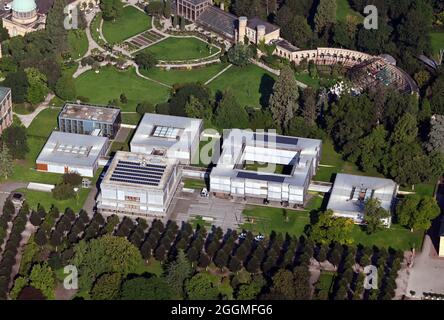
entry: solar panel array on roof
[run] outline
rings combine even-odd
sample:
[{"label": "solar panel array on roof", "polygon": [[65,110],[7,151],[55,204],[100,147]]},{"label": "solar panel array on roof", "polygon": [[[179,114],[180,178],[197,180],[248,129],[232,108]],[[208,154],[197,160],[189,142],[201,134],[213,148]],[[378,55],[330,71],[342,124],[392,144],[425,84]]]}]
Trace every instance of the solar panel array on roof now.
[{"label": "solar panel array on roof", "polygon": [[110,178],[111,181],[123,182],[137,184],[154,186],[158,186],[162,177],[166,167],[165,165],[147,164],[143,164],[135,162],[125,161],[119,160]]},{"label": "solar panel array on roof", "polygon": [[157,126],[154,131],[152,135],[156,137],[175,138],[178,136],[179,130],[178,128],[169,127],[161,126]]},{"label": "solar panel array on roof", "polygon": [[285,179],[286,178],[281,176],[269,175],[261,174],[250,172],[241,171],[237,173],[237,177],[239,178],[243,178],[257,180],[263,180],[271,182],[283,183]]},{"label": "solar panel array on roof", "polygon": [[298,143],[298,138],[296,137],[281,136],[275,135],[260,134],[254,133],[254,140],[257,140],[266,142],[270,141],[275,142],[281,144],[293,145],[297,145]]}]

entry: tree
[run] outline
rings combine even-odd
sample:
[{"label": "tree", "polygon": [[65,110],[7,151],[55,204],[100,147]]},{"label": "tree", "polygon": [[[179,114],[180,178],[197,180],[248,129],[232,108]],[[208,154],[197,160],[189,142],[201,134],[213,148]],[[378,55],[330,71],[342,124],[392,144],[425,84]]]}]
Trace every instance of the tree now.
[{"label": "tree", "polygon": [[175,298],[174,293],[169,286],[165,278],[156,276],[152,276],[149,278],[141,277],[137,277],[126,280],[122,285],[121,294],[121,299],[126,300],[169,300]]},{"label": "tree", "polygon": [[337,9],[336,0],[320,0],[314,18],[315,27],[315,31],[321,34],[326,31],[326,29],[336,22],[336,15]]},{"label": "tree", "polygon": [[270,98],[269,105],[277,128],[284,128],[284,130],[288,129],[288,125],[298,108],[298,100],[299,96],[298,87],[293,71],[289,66],[284,66],[281,71],[280,75],[273,87],[273,92]]},{"label": "tree", "polygon": [[211,119],[212,115],[212,109],[206,106],[200,102],[200,100],[193,96],[190,96],[188,101],[185,106],[185,111],[188,117],[193,118],[207,119]]},{"label": "tree", "polygon": [[152,103],[147,101],[143,101],[143,102],[137,104],[136,109],[136,111],[139,115],[144,116],[146,112],[147,113],[154,113],[155,111],[155,107]]},{"label": "tree", "polygon": [[13,160],[9,152],[9,148],[4,143],[0,151],[0,176],[4,177],[6,180],[13,172],[13,168],[12,166]]},{"label": "tree", "polygon": [[128,274],[136,272],[143,262],[140,251],[125,238],[106,235],[102,237],[88,242],[82,240],[74,248],[75,253],[72,263],[79,267],[79,285],[86,288],[90,288],[95,279],[100,275],[104,273],[118,273],[125,277]]},{"label": "tree", "polygon": [[361,144],[357,147],[352,155],[351,159],[356,159],[356,162],[361,169],[365,171],[368,171],[374,168],[380,170],[382,161],[389,147],[388,142],[388,132],[385,130],[383,125],[377,125],[372,131],[372,132],[361,140]]},{"label": "tree", "polygon": [[250,59],[253,58],[253,53],[251,48],[247,45],[240,43],[238,43],[232,47],[228,50],[228,58],[229,62],[237,66],[243,67],[249,64],[250,63]]},{"label": "tree", "polygon": [[228,90],[223,93],[222,98],[217,107],[216,112],[216,121],[217,125],[221,128],[240,128],[242,129],[248,127],[248,115],[243,107],[239,105],[232,91]]},{"label": "tree", "polygon": [[262,275],[255,275],[250,283],[240,285],[238,289],[237,296],[236,298],[239,300],[256,300],[262,290],[266,284],[266,281]]},{"label": "tree", "polygon": [[418,133],[418,129],[416,119],[416,117],[409,113],[406,113],[399,121],[396,125],[392,137],[392,144],[408,143],[412,143],[416,140]]},{"label": "tree", "polygon": [[39,228],[36,233],[35,238],[35,242],[40,246],[44,246],[47,242],[48,241],[46,233],[42,228]]},{"label": "tree", "polygon": [[148,4],[145,8],[145,10],[148,14],[156,16],[158,16],[162,15],[165,9],[165,6],[162,1],[152,1],[148,3]]},{"label": "tree", "polygon": [[43,101],[48,93],[49,90],[47,86],[47,79],[45,75],[36,68],[26,68],[25,71],[27,78],[29,86],[27,91],[27,95],[26,99],[29,103],[33,104],[37,104]]},{"label": "tree", "polygon": [[10,295],[11,299],[16,300],[20,294],[24,287],[25,288],[29,283],[29,279],[25,277],[19,276],[19,277],[15,279],[13,288],[11,290]]},{"label": "tree", "polygon": [[49,299],[54,299],[55,281],[54,274],[52,270],[46,262],[40,264],[35,264],[32,269],[29,277],[30,281],[30,285],[31,285],[37,289],[41,290],[41,292]]},{"label": "tree", "polygon": [[26,97],[28,90],[29,85],[27,76],[25,72],[21,70],[15,72],[8,72],[4,81],[3,85],[11,88],[12,101],[16,103],[21,103],[25,102]]},{"label": "tree", "polygon": [[174,294],[177,298],[184,298],[185,294],[184,289],[185,282],[192,276],[194,270],[190,262],[187,258],[183,250],[179,250],[176,260],[170,263],[167,268],[165,279]]},{"label": "tree", "polygon": [[351,235],[354,223],[351,219],[339,217],[335,217],[332,210],[327,210],[326,212],[320,213],[318,217],[318,221],[311,227],[310,238],[314,241],[323,244],[337,243],[344,244],[349,244],[353,242]]},{"label": "tree", "polygon": [[435,115],[431,118],[430,123],[430,130],[428,140],[427,148],[428,152],[437,151],[444,154],[444,116],[442,115]]},{"label": "tree", "polygon": [[294,277],[292,272],[288,270],[284,269],[280,269],[272,278],[272,284],[269,292],[266,296],[267,299],[274,300],[295,300],[296,298],[294,286]]},{"label": "tree", "polygon": [[62,178],[64,183],[67,184],[72,185],[70,186],[76,187],[80,186],[82,183],[82,176],[79,174],[75,172],[68,172],[70,173],[65,173]]},{"label": "tree", "polygon": [[60,183],[55,186],[52,190],[52,194],[54,198],[55,199],[60,200],[64,200],[72,198],[74,198],[76,194],[73,188],[73,186],[66,183]]},{"label": "tree", "polygon": [[303,91],[302,100],[302,115],[306,123],[310,126],[314,126],[316,123],[316,117],[317,119],[316,110],[316,91],[309,87],[308,87]]},{"label": "tree", "polygon": [[91,298],[94,300],[113,300],[117,298],[120,291],[120,288],[122,277],[119,273],[107,273],[100,276],[95,283],[91,291]]},{"label": "tree", "polygon": [[186,293],[189,300],[215,300],[219,297],[219,292],[212,279],[210,275],[206,273],[198,273],[194,276],[189,280],[188,280],[185,286]]},{"label": "tree", "polygon": [[408,196],[397,206],[396,212],[398,219],[401,224],[410,228],[412,232],[415,230],[425,230],[429,229],[431,225],[431,221],[437,217],[440,213],[440,209],[435,199],[431,197],[425,196],[422,197],[417,195]]},{"label": "tree", "polygon": [[52,49],[56,52],[60,53],[66,51],[68,47],[68,42],[67,37],[68,33],[67,30],[64,26],[65,16],[64,9],[67,4],[65,0],[55,0],[52,6],[49,10],[47,16],[45,28],[47,32],[48,37],[52,45]]},{"label": "tree", "polygon": [[135,58],[135,63],[141,68],[147,70],[152,68],[156,66],[158,62],[157,58],[155,56],[148,52],[140,52],[142,53],[138,53]]},{"label": "tree", "polygon": [[58,97],[64,100],[74,100],[76,96],[76,90],[74,81],[72,77],[65,75],[67,76],[63,76],[57,81],[55,89],[55,93],[56,93]]},{"label": "tree", "polygon": [[26,128],[20,125],[15,124],[5,129],[1,137],[2,144],[7,147],[10,155],[14,159],[24,159],[29,149],[27,141]]},{"label": "tree", "polygon": [[379,229],[384,225],[384,219],[390,218],[390,213],[381,207],[381,203],[379,199],[375,198],[370,198],[365,202],[364,209],[364,220],[366,224],[366,230],[367,234],[371,234],[375,232]]},{"label": "tree", "polygon": [[166,18],[170,18],[171,14],[171,0],[165,0],[164,3],[163,12],[163,16]]},{"label": "tree", "polygon": [[114,21],[120,16],[121,16],[123,9],[123,4],[121,0],[102,0],[100,3],[100,7],[102,11],[103,20]]}]

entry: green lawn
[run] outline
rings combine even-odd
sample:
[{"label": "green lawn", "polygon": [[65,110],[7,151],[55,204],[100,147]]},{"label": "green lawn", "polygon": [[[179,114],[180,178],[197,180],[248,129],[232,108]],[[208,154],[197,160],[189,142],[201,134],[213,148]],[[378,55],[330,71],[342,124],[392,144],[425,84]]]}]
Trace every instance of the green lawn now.
[{"label": "green lawn", "polygon": [[211,223],[208,221],[203,220],[203,217],[201,216],[197,216],[192,219],[188,220],[188,224],[189,222],[193,228],[194,229],[195,229],[199,226],[204,227],[207,229],[211,228]]},{"label": "green lawn", "polygon": [[104,21],[102,28],[102,32],[106,40],[110,43],[118,43],[137,34],[142,32],[151,28],[151,17],[139,10],[131,6],[123,7],[122,15],[114,21]]},{"label": "green lawn", "polygon": [[100,23],[102,19],[102,15],[101,12],[100,12],[96,14],[90,24],[91,36],[100,46],[103,41],[104,40],[101,40],[99,31]]},{"label": "green lawn", "polygon": [[[68,207],[72,209],[77,212],[82,208],[91,189],[89,188],[80,188],[76,197],[71,199],[63,200],[57,200],[53,198],[52,193],[48,192],[44,192],[25,189],[19,189],[20,192],[24,193],[25,198],[31,209],[37,209],[38,205],[39,204],[43,205],[47,210],[53,205],[59,208],[60,211],[64,211]],[[103,169],[99,168],[93,178],[90,178],[93,186],[96,183]],[[57,175],[58,177],[57,181],[47,182],[45,183],[57,183],[61,181],[61,175]],[[40,173],[45,176],[49,173]]]},{"label": "green lawn", "polygon": [[27,132],[28,136],[32,136],[39,137],[48,138],[52,131],[57,128],[57,117],[61,110],[58,108],[54,108],[52,109],[46,109],[40,112],[36,118],[32,121],[31,125],[27,128]]},{"label": "green lawn", "polygon": [[341,21],[346,22],[347,20],[347,16],[352,16],[357,17],[359,22],[361,22],[363,18],[361,14],[358,12],[352,9],[348,0],[338,0],[336,1],[337,5],[337,12],[336,17],[337,15],[337,21]]},{"label": "green lawn", "polygon": [[[61,109],[46,109],[41,112],[38,115],[27,129],[29,151],[26,155],[25,159],[14,161],[12,175],[8,177],[8,181],[32,182],[47,183],[54,184],[60,181],[61,174],[39,172],[35,170],[35,161],[46,141],[53,129],[57,127],[57,116]],[[3,177],[0,181],[4,181]]]},{"label": "green lawn", "polygon": [[431,35],[431,39],[432,49],[434,53],[434,54],[438,54],[440,50],[444,50],[444,31],[438,31],[436,32],[432,32]]},{"label": "green lawn", "polygon": [[214,64],[207,67],[199,68],[188,70],[167,70],[159,68],[155,68],[148,70],[141,70],[141,73],[148,77],[169,85],[173,85],[179,83],[184,83],[199,82],[204,83],[210,79],[221,71],[228,66],[226,64],[220,63],[218,64]]},{"label": "green lawn", "polygon": [[196,189],[201,189],[206,187],[205,181],[201,180],[186,178],[184,180],[183,178],[184,186],[185,188]]},{"label": "green lawn", "polygon": [[332,141],[329,139],[324,139],[323,141],[321,159],[321,165],[327,165],[325,166],[319,166],[316,174],[313,179],[315,181],[321,181],[332,182],[333,180],[334,174],[339,173],[356,174],[354,175],[371,176],[382,177],[384,176],[374,170],[369,172],[364,172],[360,171],[358,167],[354,164],[343,160],[341,155],[335,151]]},{"label": "green lawn", "polygon": [[106,104],[113,99],[119,99],[121,93],[125,93],[129,102],[121,106],[122,111],[135,111],[136,105],[142,101],[148,101],[154,104],[166,101],[169,96],[169,89],[153,82],[139,77],[135,72],[134,67],[125,71],[120,71],[113,67],[105,67],[100,69],[100,73],[96,73],[92,70],[84,73],[75,79],[77,95],[89,98],[91,103]]},{"label": "green lawn", "polygon": [[188,60],[204,58],[212,54],[216,53],[218,49],[215,47],[212,48],[211,53],[207,43],[197,38],[193,37],[182,38],[168,37],[158,43],[147,48],[142,50],[141,52],[150,52],[160,60],[168,61],[183,60]]},{"label": "green lawn", "polygon": [[322,271],[319,278],[318,282],[316,284],[316,289],[322,291],[330,292],[332,288],[334,277],[335,279],[335,274],[334,272]]},{"label": "green lawn", "polygon": [[219,90],[222,91],[228,89],[232,90],[241,106],[246,106],[259,107],[262,105],[267,105],[276,77],[270,73],[254,65],[251,64],[243,68],[233,66],[219,77],[210,83],[209,86],[215,93]]},{"label": "green lawn", "polygon": [[133,113],[123,113],[121,114],[122,118],[122,123],[127,124],[133,125],[137,125],[139,122],[141,118],[140,114],[139,114],[135,112]]},{"label": "green lawn", "polygon": [[72,30],[68,32],[68,41],[71,55],[73,59],[77,59],[83,57],[87,51],[88,49],[88,42],[86,34],[87,33],[83,30],[77,29],[79,30]]},{"label": "green lawn", "polygon": [[[242,229],[250,230],[255,233],[261,233],[265,235],[269,235],[273,231],[280,233],[288,233],[294,236],[299,236],[303,234],[305,228],[310,222],[310,213],[307,211],[297,211],[286,209],[256,206],[249,206],[244,210],[243,215],[251,220],[242,225]],[[366,246],[391,247],[395,249],[410,250],[413,245],[416,249],[420,249],[422,244],[423,232],[417,232],[411,233],[409,230],[398,225],[394,225],[389,229],[381,230],[371,235],[367,235],[365,231],[359,226],[355,225],[352,232],[352,236],[354,240],[354,244],[362,244]],[[286,211],[287,218],[283,215]]]},{"label": "green lawn", "polygon": [[[242,225],[242,229],[250,230],[255,233],[261,233],[268,236],[272,231],[279,233],[288,233],[292,235],[298,236],[303,234],[305,226],[310,223],[310,218],[308,212],[277,208],[256,206],[258,207],[248,206],[243,212],[246,222],[248,217],[249,221]],[[286,213],[287,219],[285,216]]]}]

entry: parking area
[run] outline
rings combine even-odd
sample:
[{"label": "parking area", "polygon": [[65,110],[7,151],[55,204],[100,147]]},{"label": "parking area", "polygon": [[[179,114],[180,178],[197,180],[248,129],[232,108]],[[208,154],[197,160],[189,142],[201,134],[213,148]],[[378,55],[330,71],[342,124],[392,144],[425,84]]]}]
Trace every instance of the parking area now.
[{"label": "parking area", "polygon": [[225,230],[230,229],[236,229],[243,223],[242,212],[245,206],[243,204],[237,203],[231,200],[221,199],[215,197],[211,195],[207,197],[201,197],[199,189],[184,189],[180,184],[169,209],[170,214],[169,219],[174,220],[179,223],[191,220],[195,217],[200,216],[211,224],[218,226]]}]

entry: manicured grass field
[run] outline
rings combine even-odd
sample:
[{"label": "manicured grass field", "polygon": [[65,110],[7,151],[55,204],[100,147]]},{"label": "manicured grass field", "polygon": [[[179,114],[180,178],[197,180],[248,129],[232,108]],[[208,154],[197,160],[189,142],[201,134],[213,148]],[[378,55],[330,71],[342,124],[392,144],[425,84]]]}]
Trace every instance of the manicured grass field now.
[{"label": "manicured grass field", "polygon": [[219,77],[210,83],[209,86],[215,93],[219,90],[222,91],[229,89],[233,92],[241,106],[246,106],[259,107],[262,105],[267,105],[276,77],[264,70],[254,65],[251,64],[243,68],[233,66]]},{"label": "manicured grass field", "polygon": [[204,83],[210,79],[221,71],[228,66],[226,64],[219,63],[221,64],[214,64],[206,67],[193,69],[189,70],[167,70],[159,68],[155,68],[148,70],[141,70],[142,74],[148,77],[169,85],[172,85],[180,83],[186,83],[197,82]]},{"label": "manicured grass field", "polygon": [[185,178],[187,179],[183,179],[184,185],[185,188],[196,189],[201,189],[206,187],[206,185],[205,181],[201,180],[193,179]]},{"label": "manicured grass field", "polygon": [[[310,213],[307,211],[297,211],[286,209],[255,206],[249,206],[244,210],[243,215],[250,218],[250,222],[245,222],[242,228],[257,233],[268,235],[273,231],[280,233],[287,233],[294,236],[298,236],[303,235],[305,227],[310,223]],[[410,230],[398,225],[394,225],[389,229],[381,230],[371,235],[367,235],[361,227],[356,225],[353,229],[352,236],[355,244],[361,244],[367,246],[374,246],[405,250],[409,250],[414,246],[417,250],[421,249],[423,236],[423,232],[415,232],[411,233]],[[283,215],[286,211],[287,218]]]},{"label": "manicured grass field", "polygon": [[106,40],[110,43],[118,43],[137,34],[142,32],[151,28],[151,17],[139,10],[131,6],[123,7],[122,15],[114,21],[104,21],[102,29],[102,32]]},{"label": "manicured grass field", "polygon": [[319,278],[318,282],[316,284],[316,289],[322,291],[324,291],[328,293],[331,291],[333,283],[333,281],[335,277],[335,273],[326,271],[322,271]]},{"label": "manicured grass field", "polygon": [[363,18],[361,14],[358,12],[352,9],[348,0],[338,0],[336,1],[337,5],[337,12],[336,17],[337,15],[337,20],[340,21],[346,22],[347,20],[347,16],[352,16],[357,17],[359,22],[361,22]]},{"label": "manicured grass field", "polygon": [[323,141],[321,159],[321,165],[326,165],[326,167],[322,166],[318,167],[317,173],[312,180],[319,181],[332,182],[336,173],[342,173],[353,174],[358,175],[369,176],[384,177],[375,170],[368,172],[364,172],[360,171],[358,167],[354,164],[350,162],[343,160],[340,154],[335,151],[332,141],[328,139],[324,139]]},{"label": "manicured grass field", "polygon": [[70,51],[72,58],[75,59],[81,58],[87,51],[88,49],[88,42],[86,34],[87,33],[83,30],[77,29],[79,30],[72,30],[68,32],[68,39]]},{"label": "manicured grass field", "polygon": [[[46,109],[38,114],[27,130],[29,151],[26,155],[25,159],[21,160],[15,160],[13,166],[13,171],[12,175],[8,177],[8,181],[31,182],[36,182],[54,184],[60,181],[61,175],[52,173],[46,173],[35,171],[35,161],[53,129],[57,126],[57,116],[61,109]],[[2,177],[0,181],[5,180]]]},{"label": "manicured grass field", "polygon": [[432,32],[431,35],[431,41],[432,47],[434,54],[438,54],[440,50],[444,50],[444,31],[441,31],[437,32]]},{"label": "manicured grass field", "polygon": [[[53,198],[52,193],[48,192],[44,192],[25,189],[19,189],[20,192],[24,193],[25,198],[31,209],[37,209],[38,205],[39,204],[43,205],[45,209],[49,210],[53,204],[62,212],[67,208],[70,208],[77,212],[82,208],[91,189],[89,188],[80,188],[75,198],[64,200],[57,200]],[[92,182],[92,185],[95,185],[100,175],[102,170],[99,168],[93,178],[90,178]],[[53,184],[61,182],[61,175],[57,175],[58,177],[57,181],[52,181]],[[43,175],[48,175],[48,173],[40,173]],[[52,183],[48,181],[47,183]]]},{"label": "manicured grass field", "polygon": [[150,52],[160,60],[168,61],[179,60],[187,60],[204,58],[213,54],[217,52],[217,48],[215,47],[212,48],[211,53],[208,47],[208,44],[201,40],[197,38],[193,37],[181,38],[169,37],[164,40],[141,51],[142,52]]},{"label": "manicured grass field", "polygon": [[141,117],[138,113],[134,112],[135,113],[123,113],[121,114],[122,118],[122,123],[127,124],[133,125],[137,125],[139,122],[141,118]]},{"label": "manicured grass field", "polygon": [[144,101],[148,101],[154,104],[166,101],[169,96],[169,89],[153,82],[142,78],[138,76],[133,68],[124,71],[120,71],[113,67],[105,67],[100,69],[99,74],[92,71],[87,72],[75,79],[77,95],[89,98],[91,103],[106,104],[113,99],[119,99],[121,93],[125,93],[129,102],[121,106],[122,111],[135,111],[137,103]]},{"label": "manicured grass field", "polygon": [[94,40],[100,45],[101,40],[100,39],[100,34],[98,30],[99,30],[101,19],[102,21],[102,16],[101,12],[100,12],[96,14],[90,24],[91,35]]}]

